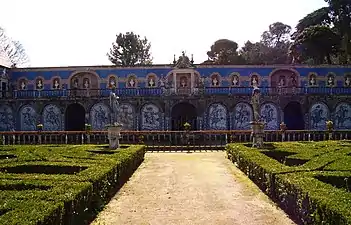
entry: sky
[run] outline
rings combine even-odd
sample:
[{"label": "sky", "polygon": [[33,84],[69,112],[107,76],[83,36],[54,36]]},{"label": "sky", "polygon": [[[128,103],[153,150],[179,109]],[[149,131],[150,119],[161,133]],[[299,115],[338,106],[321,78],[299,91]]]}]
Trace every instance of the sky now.
[{"label": "sky", "polygon": [[294,27],[300,19],[314,10],[326,5],[324,0],[218,0],[178,0],[174,1],[164,0],[98,0],[1,0],[0,26],[4,28],[9,36],[21,42],[25,48],[30,58],[31,67],[111,65],[106,55],[115,39],[116,34],[131,31],[142,36],[146,36],[151,43],[151,50],[154,64],[166,64],[172,62],[174,53],[178,57],[184,50],[189,56],[193,53],[195,63],[200,63],[207,59],[206,53],[217,39],[226,39],[235,40],[241,47],[247,40],[254,41],[259,41],[261,34],[273,23],[279,21]]}]

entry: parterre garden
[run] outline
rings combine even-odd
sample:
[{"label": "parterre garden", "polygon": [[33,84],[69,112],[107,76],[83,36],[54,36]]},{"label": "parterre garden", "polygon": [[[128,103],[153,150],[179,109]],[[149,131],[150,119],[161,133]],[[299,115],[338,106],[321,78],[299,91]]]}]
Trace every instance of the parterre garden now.
[{"label": "parterre garden", "polygon": [[28,145],[24,146],[0,146],[0,224],[12,225],[29,224],[87,224],[92,218],[107,202],[114,193],[122,186],[144,159],[144,146],[125,146],[120,150],[108,150],[105,146],[99,145]]},{"label": "parterre garden", "polygon": [[239,168],[267,194],[273,200],[299,224],[351,224],[351,141],[326,141],[324,142],[299,142],[269,143],[262,149],[250,148],[251,144],[231,144],[227,146],[228,158]]}]

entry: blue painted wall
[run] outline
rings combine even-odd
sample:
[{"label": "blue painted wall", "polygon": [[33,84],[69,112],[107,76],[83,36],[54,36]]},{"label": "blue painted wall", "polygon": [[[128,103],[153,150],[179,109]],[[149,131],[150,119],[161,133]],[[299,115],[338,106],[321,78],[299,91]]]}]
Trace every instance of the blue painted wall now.
[{"label": "blue painted wall", "polygon": [[[159,77],[167,75],[174,68],[156,66],[155,68],[151,67],[145,68],[129,68],[105,67],[67,68],[45,68],[17,69],[11,72],[12,81],[15,82],[20,78],[24,77],[30,80],[34,80],[40,76],[49,81],[53,76],[58,76],[62,79],[68,79],[71,74],[76,71],[87,72],[95,72],[99,75],[101,79],[106,79],[111,74],[115,75],[119,78],[126,78],[128,75],[133,74],[141,78],[145,78],[148,74],[152,73]],[[229,75],[233,73],[239,73],[241,77],[247,77],[254,73],[259,74],[263,78],[267,78],[272,71],[276,69],[285,69],[287,68],[296,70],[299,73],[300,77],[306,77],[311,73],[316,73],[320,79],[320,77],[326,77],[328,73],[334,73],[338,77],[342,77],[346,74],[351,74],[351,67],[275,67],[254,67],[250,66],[216,67],[205,67],[198,66],[195,70],[202,76],[208,77],[214,73],[219,73],[222,78],[228,78]],[[265,87],[269,86],[268,80],[263,80],[259,86]],[[250,85],[248,81],[241,81],[240,85],[249,87]],[[228,81],[222,81],[222,87],[229,86]],[[120,88],[126,87],[124,82],[118,82]],[[299,86],[305,86],[308,81],[301,81]],[[343,81],[338,81],[336,86],[343,86]],[[326,82],[320,81],[319,86],[326,86]],[[28,85],[27,89],[32,90],[34,85]],[[51,89],[50,85],[46,84],[44,89]],[[139,83],[139,87],[144,87],[146,83]],[[101,88],[106,88],[106,83],[101,84]]]}]

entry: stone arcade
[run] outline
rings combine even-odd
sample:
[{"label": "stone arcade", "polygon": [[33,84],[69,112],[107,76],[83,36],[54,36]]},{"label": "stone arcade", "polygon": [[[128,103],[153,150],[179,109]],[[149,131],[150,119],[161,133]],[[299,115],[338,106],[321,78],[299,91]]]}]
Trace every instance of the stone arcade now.
[{"label": "stone arcade", "polygon": [[301,65],[267,66],[221,66],[195,65],[184,53],[173,65],[155,65],[147,67],[137,67],[127,68],[112,66],[84,67],[32,68],[11,69],[3,66],[0,69],[1,78],[0,101],[0,131],[19,130],[27,131],[36,130],[37,124],[41,123],[45,131],[76,130],[84,130],[85,124],[91,124],[93,130],[103,130],[111,121],[111,108],[109,101],[111,91],[120,97],[116,118],[123,126],[123,130],[180,130],[185,122],[189,122],[194,130],[247,130],[251,129],[250,123],[253,119],[253,109],[250,102],[253,88],[259,87],[262,95],[259,109],[266,130],[278,130],[280,123],[284,121],[289,130],[300,130],[304,129],[319,130],[325,129],[325,122],[330,119],[334,121],[335,129],[351,129],[351,67],[331,66],[318,66],[314,67]]}]

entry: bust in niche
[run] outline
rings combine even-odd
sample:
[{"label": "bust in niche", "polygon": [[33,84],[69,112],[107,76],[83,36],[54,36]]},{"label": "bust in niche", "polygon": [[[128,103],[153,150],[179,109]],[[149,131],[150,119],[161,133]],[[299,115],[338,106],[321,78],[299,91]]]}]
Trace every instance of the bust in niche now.
[{"label": "bust in niche", "polygon": [[73,86],[76,90],[77,89],[79,88],[78,79],[75,79],[73,82]]},{"label": "bust in niche", "polygon": [[316,86],[317,84],[316,80],[316,76],[315,75],[311,75],[310,78],[309,82],[310,86]]},{"label": "bust in niche", "polygon": [[234,86],[238,86],[239,84],[239,79],[237,75],[234,75],[232,81],[232,85]]},{"label": "bust in niche", "polygon": [[23,79],[20,83],[20,88],[21,90],[25,90],[26,88],[26,83]]},{"label": "bust in niche", "polygon": [[294,75],[292,76],[291,77],[291,83],[293,87],[297,87],[297,83],[295,75]]},{"label": "bust in niche", "polygon": [[128,82],[129,87],[135,87],[135,83],[136,83],[134,78],[133,77],[129,79],[129,84]]},{"label": "bust in niche", "polygon": [[187,85],[187,79],[184,77],[183,77],[180,82],[181,87],[186,87]]},{"label": "bust in niche", "polygon": [[258,86],[258,77],[255,75],[253,75],[251,79],[251,83],[252,87],[253,87],[257,88]]},{"label": "bust in niche", "polygon": [[36,89],[40,89],[39,90],[43,89],[43,83],[42,79],[38,79],[36,83]]},{"label": "bust in niche", "polygon": [[285,85],[285,77],[283,76],[282,75],[279,79],[279,85],[278,83],[279,87],[284,87]]},{"label": "bust in niche", "polygon": [[346,76],[345,79],[345,85],[346,87],[350,87],[351,85],[351,80],[350,76]]},{"label": "bust in niche", "polygon": [[212,79],[212,85],[215,86],[219,86],[219,81],[217,77],[218,76],[214,76]]},{"label": "bust in niche", "polygon": [[156,84],[153,77],[150,77],[148,81],[148,86],[151,87],[155,87],[155,83]]},{"label": "bust in niche", "polygon": [[114,88],[116,88],[116,81],[114,77],[110,77],[109,80],[109,87],[113,89]]},{"label": "bust in niche", "polygon": [[333,75],[329,75],[327,81],[327,85],[330,86],[334,86],[334,76]]},{"label": "bust in niche", "polygon": [[54,79],[53,85],[53,89],[59,89],[60,87],[59,79]]},{"label": "bust in niche", "polygon": [[89,79],[87,78],[85,79],[84,80],[84,88],[87,89],[90,87]]}]

